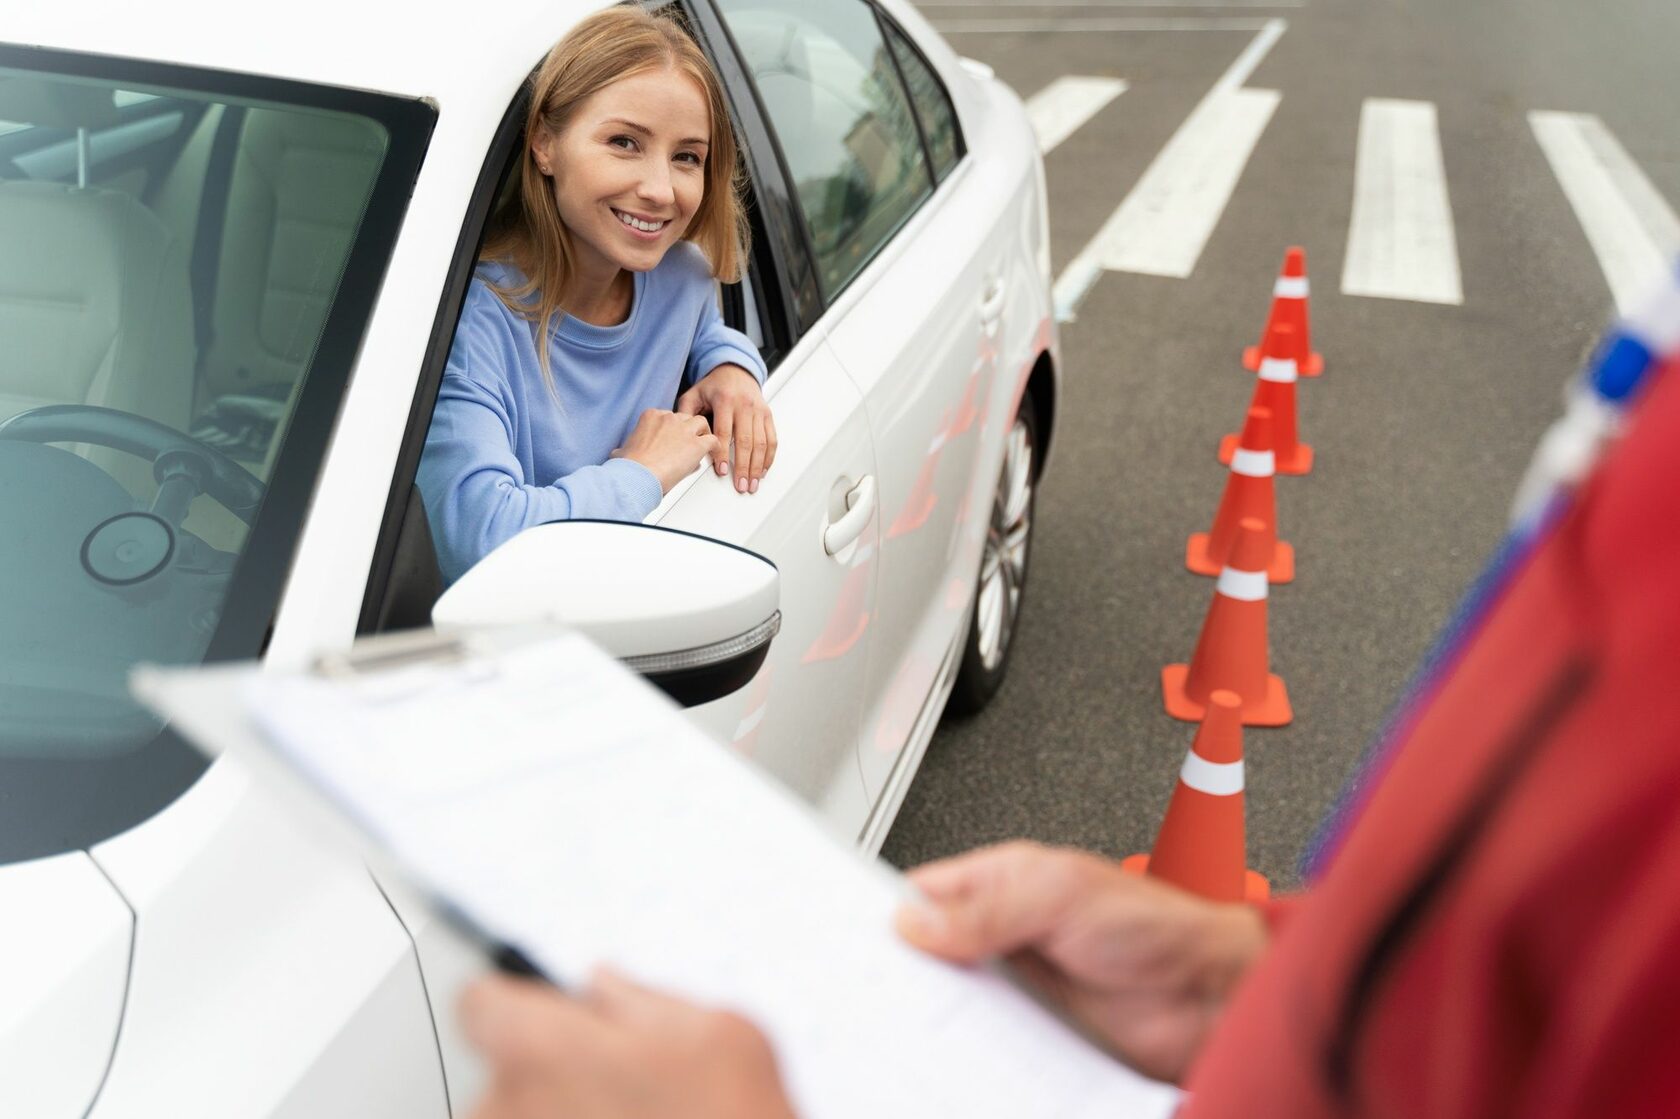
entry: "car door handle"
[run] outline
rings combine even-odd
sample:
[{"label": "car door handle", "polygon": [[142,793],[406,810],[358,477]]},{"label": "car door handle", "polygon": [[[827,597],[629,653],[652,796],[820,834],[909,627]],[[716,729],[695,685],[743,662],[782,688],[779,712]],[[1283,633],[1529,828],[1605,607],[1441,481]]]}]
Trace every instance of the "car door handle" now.
[{"label": "car door handle", "polygon": [[983,323],[990,324],[995,322],[1001,317],[1006,299],[1007,289],[1001,274],[988,278],[983,291],[980,307],[980,316]]},{"label": "car door handle", "polygon": [[876,502],[876,481],[872,475],[865,475],[846,495],[847,512],[824,528],[823,541],[826,554],[835,555],[857,539],[863,532],[873,514]]}]

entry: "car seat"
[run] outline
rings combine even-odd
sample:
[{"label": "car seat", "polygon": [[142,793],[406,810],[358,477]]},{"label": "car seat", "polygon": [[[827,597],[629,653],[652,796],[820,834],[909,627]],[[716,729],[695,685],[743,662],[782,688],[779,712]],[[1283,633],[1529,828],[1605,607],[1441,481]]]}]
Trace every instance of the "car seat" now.
[{"label": "car seat", "polygon": [[[187,265],[181,246],[145,207],[125,193],[55,183],[0,180],[0,340],[4,340],[7,361],[0,368],[0,420],[40,405],[74,403],[97,405],[141,415],[184,431],[188,419],[194,372]],[[110,91],[16,77],[0,83],[0,118],[47,127],[91,129],[116,119]],[[150,465],[102,448],[88,454],[138,495],[150,492]]]},{"label": "car seat", "polygon": [[203,351],[194,434],[256,467],[272,463],[271,433],[283,426],[316,346],[388,141],[383,131],[372,122],[356,117],[249,107],[232,124],[238,129],[212,285],[199,296],[198,314],[210,316]]}]

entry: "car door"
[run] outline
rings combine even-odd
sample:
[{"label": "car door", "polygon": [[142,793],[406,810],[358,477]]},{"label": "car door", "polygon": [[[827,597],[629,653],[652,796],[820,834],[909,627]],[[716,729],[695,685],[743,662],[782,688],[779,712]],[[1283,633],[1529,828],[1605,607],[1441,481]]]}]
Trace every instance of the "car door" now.
[{"label": "car door", "polygon": [[854,749],[863,709],[877,588],[876,569],[881,523],[878,473],[863,398],[834,355],[822,330],[810,321],[816,310],[806,243],[791,225],[791,206],[769,134],[763,126],[750,86],[705,10],[691,9],[691,24],[714,57],[732,100],[759,225],[751,270],[737,297],[744,326],[772,367],[765,389],[779,434],[779,455],[755,496],[736,494],[731,481],[705,471],[672,490],[650,521],[742,545],[775,561],[781,574],[782,626],[764,667],[742,692],[688,711],[690,717],[715,737],[749,756],[812,804],[847,838],[856,838],[869,811]]},{"label": "car door", "polygon": [[874,607],[880,525],[879,484],[863,401],[820,333],[811,332],[773,374],[766,389],[781,441],[777,459],[755,495],[738,495],[729,480],[706,471],[672,491],[650,521],[742,545],[776,562],[781,580],[781,629],[758,676],[738,693],[688,710],[689,717],[718,739],[753,759],[821,812],[845,837],[856,838],[868,812],[854,746],[860,725]]},{"label": "car door", "polygon": [[836,356],[863,394],[876,444],[882,524],[867,701],[859,737],[860,765],[871,802],[882,796],[909,743],[926,734],[940,682],[948,677],[970,600],[984,513],[972,499],[983,407],[997,368],[989,329],[1003,309],[1005,287],[992,231],[1002,214],[976,186],[947,100],[942,115],[927,111],[941,91],[931,69],[901,31],[866,0],[835,0],[819,6],[792,0],[717,0],[755,79],[779,140],[809,233],[826,306],[823,321]]}]

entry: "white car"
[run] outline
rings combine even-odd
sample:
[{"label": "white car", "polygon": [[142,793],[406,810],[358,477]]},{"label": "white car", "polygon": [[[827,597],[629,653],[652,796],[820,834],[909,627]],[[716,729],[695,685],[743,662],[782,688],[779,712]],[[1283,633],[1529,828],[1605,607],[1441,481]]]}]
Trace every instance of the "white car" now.
[{"label": "white car", "polygon": [[[294,668],[368,633],[427,624],[442,587],[413,476],[486,215],[520,144],[524,81],[549,45],[602,0],[472,8],[309,1],[239,9],[199,0],[144,4],[12,4],[0,34],[0,694],[0,1116],[445,1117],[470,1105],[480,1073],[454,1029],[453,992],[482,963],[425,915],[387,897],[356,857],[309,834],[226,759],[210,765],[128,699],[132,665],[257,657]],[[879,848],[946,702],[977,708],[1002,678],[1023,587],[1033,502],[1060,395],[1042,165],[1021,103],[982,66],[958,58],[905,0],[675,0],[724,79],[742,139],[756,243],[748,279],[719,291],[726,316],[763,347],[781,454],[755,496],[697,470],[647,520],[759,552],[779,568],[781,630],[746,686],[691,708],[696,723],[761,763],[866,851]],[[568,587],[504,586],[505,595],[566,614]]]}]

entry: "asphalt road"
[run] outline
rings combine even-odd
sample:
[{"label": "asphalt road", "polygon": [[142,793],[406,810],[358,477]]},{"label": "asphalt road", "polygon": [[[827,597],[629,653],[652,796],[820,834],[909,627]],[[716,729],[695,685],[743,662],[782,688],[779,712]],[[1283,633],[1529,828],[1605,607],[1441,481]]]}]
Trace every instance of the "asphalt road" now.
[{"label": "asphalt road", "polygon": [[[1064,74],[1122,77],[1130,87],[1046,157],[1057,273],[1094,234],[1256,32],[1162,27],[1147,21],[1282,17],[1288,26],[1245,85],[1282,94],[1189,278],[1104,271],[1062,334],[1067,376],[1052,461],[1041,491],[1027,602],[1009,679],[985,713],[940,727],[883,853],[902,866],[1016,835],[1121,854],[1148,849],[1193,730],[1162,712],[1158,670],[1190,654],[1212,586],[1182,569],[1184,538],[1210,520],[1226,476],[1213,457],[1218,436],[1238,424],[1253,383],[1236,358],[1259,334],[1284,246],[1305,245],[1313,283],[1313,335],[1328,370],[1300,387],[1302,436],[1318,450],[1312,475],[1278,480],[1281,533],[1296,546],[1299,578],[1270,597],[1273,669],[1286,679],[1296,715],[1290,727],[1246,732],[1250,864],[1283,887],[1296,883],[1298,857],[1435,633],[1500,536],[1514,486],[1539,434],[1559,410],[1560,392],[1614,311],[1607,279],[1528,121],[1532,109],[1596,114],[1670,205],[1680,204],[1680,137],[1671,108],[1680,101],[1680,9],[1665,0],[1583,5],[1563,0],[1369,0],[1268,7],[1242,2],[1175,7],[1134,0],[1074,4],[926,5],[923,10],[961,53],[988,63],[1025,98]],[[1435,104],[1464,292],[1461,306],[1342,294],[1339,281],[1349,236],[1362,103],[1368,98],[1407,98]]]}]

